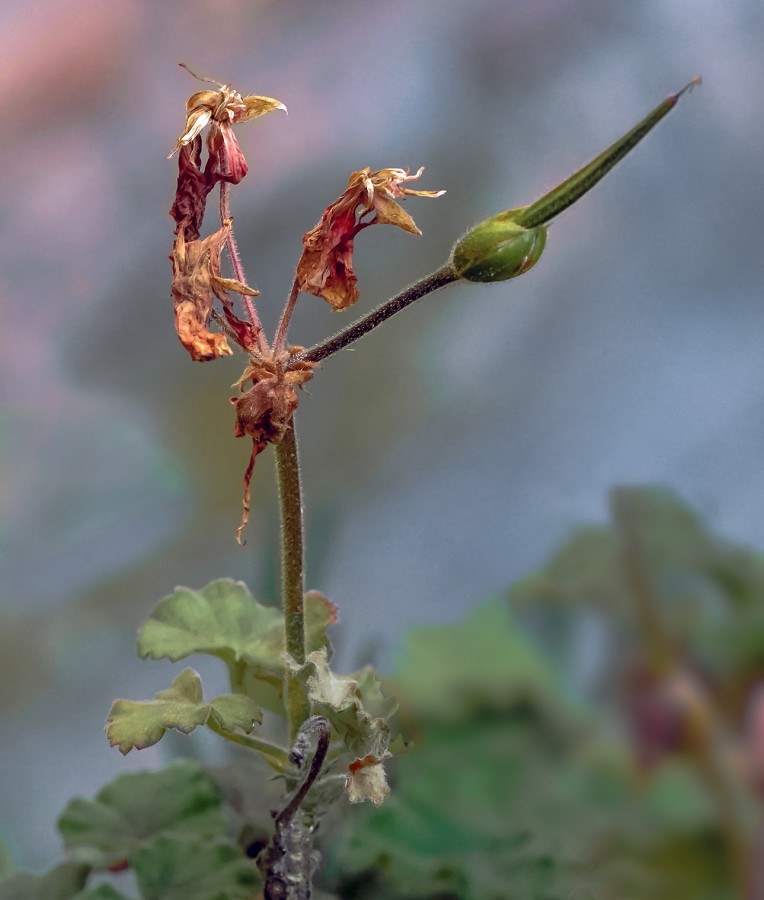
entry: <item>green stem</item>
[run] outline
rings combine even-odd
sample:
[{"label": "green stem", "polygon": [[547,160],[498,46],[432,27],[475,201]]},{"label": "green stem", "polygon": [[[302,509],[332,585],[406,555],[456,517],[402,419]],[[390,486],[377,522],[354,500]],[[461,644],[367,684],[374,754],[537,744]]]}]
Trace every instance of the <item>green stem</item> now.
[{"label": "green stem", "polygon": [[228,741],[258,752],[262,755],[270,766],[281,773],[289,772],[293,767],[287,750],[278,745],[257,737],[236,732],[230,732],[221,728],[214,718],[210,717],[206,724],[212,731]]},{"label": "green stem", "polygon": [[[275,445],[281,521],[282,575],[282,606],[285,622],[285,641],[286,651],[299,666],[305,662],[303,512],[297,447],[293,420],[282,441]],[[303,684],[292,672],[287,671],[285,687],[290,744],[294,742],[300,726],[309,717],[310,711]]]},{"label": "green stem", "polygon": [[575,202],[588,191],[642,140],[649,132],[674,107],[681,96],[701,81],[697,76],[681,90],[669,96],[632,129],[589,163],[541,198],[513,216],[513,221],[526,228],[532,228],[546,223]]},{"label": "green stem", "polygon": [[458,277],[449,263],[435,272],[421,279],[400,293],[324,341],[294,356],[294,361],[304,361],[317,362],[335,353],[363,336],[393,315],[434,290],[457,281]]}]

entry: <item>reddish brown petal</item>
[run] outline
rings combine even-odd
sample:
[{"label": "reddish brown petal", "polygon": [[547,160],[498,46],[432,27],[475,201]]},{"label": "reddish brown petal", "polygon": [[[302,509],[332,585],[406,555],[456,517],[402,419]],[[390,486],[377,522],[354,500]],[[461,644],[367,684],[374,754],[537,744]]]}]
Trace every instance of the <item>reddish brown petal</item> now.
[{"label": "reddish brown petal", "polygon": [[[352,259],[355,237],[362,228],[378,223],[394,225],[416,235],[422,234],[411,217],[393,198],[413,193],[424,196],[439,196],[440,192],[413,192],[399,186],[404,182],[418,178],[422,170],[411,176],[403,169],[384,169],[372,174],[368,167],[351,174],[346,189],[340,197],[326,209],[319,223],[303,236],[304,251],[297,267],[297,282],[300,290],[311,293],[327,301],[336,309],[343,309],[355,303],[359,296],[356,276],[353,270]],[[368,218],[368,213],[373,213],[373,218]]]},{"label": "reddish brown petal", "polygon": [[176,233],[183,222],[186,241],[198,240],[204,215],[207,196],[213,185],[209,184],[201,168],[201,138],[197,137],[190,144],[181,147],[178,162],[179,167],[175,201],[170,210],[170,214],[177,222]]},{"label": "reddish brown petal", "polygon": [[237,185],[246,176],[248,169],[246,161],[230,124],[226,123],[218,124],[213,122],[208,134],[207,143],[209,155],[204,174],[210,189],[219,181],[224,181]]}]

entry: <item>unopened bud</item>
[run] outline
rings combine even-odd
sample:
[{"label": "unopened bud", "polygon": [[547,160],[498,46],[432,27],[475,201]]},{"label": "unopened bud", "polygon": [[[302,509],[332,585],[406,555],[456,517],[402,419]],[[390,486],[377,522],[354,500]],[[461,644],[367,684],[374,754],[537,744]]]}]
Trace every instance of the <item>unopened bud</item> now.
[{"label": "unopened bud", "polygon": [[523,274],[535,265],[544,250],[548,231],[541,225],[528,229],[515,221],[522,209],[512,209],[485,220],[472,229],[457,242],[452,253],[451,265],[460,279],[476,282],[491,282],[507,280]]}]

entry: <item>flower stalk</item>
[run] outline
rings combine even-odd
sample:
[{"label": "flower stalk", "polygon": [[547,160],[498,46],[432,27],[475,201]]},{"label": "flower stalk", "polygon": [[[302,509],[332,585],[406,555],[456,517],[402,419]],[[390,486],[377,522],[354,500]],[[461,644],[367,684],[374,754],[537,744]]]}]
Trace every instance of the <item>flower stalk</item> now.
[{"label": "flower stalk", "polygon": [[[304,527],[298,452],[293,420],[281,442],[276,445],[277,476],[280,502],[281,534],[281,598],[285,621],[285,639],[286,651],[298,665],[305,663],[304,568]],[[290,743],[295,740],[300,727],[309,715],[309,706],[303,684],[288,666],[285,684],[286,703]]]}]

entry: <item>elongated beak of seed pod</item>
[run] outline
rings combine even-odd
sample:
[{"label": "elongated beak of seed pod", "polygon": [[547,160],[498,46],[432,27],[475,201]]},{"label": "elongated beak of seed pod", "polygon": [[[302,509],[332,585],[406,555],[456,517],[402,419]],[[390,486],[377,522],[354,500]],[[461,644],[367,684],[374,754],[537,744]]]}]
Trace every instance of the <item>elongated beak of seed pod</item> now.
[{"label": "elongated beak of seed pod", "polygon": [[700,83],[700,78],[695,76],[682,90],[669,96],[634,127],[589,163],[531,205],[504,212],[483,221],[461,238],[452,251],[451,264],[458,277],[466,281],[489,282],[507,280],[527,272],[538,260],[545,247],[547,234],[545,226],[555,217],[585,194],[647,135],[652,128],[674,107],[681,95]]}]

